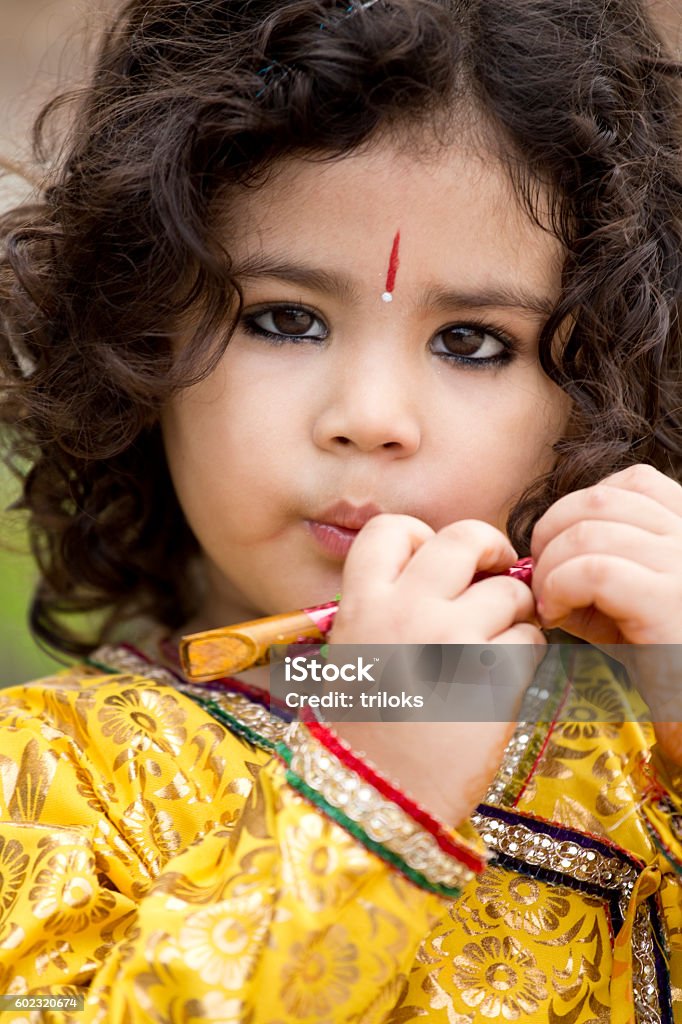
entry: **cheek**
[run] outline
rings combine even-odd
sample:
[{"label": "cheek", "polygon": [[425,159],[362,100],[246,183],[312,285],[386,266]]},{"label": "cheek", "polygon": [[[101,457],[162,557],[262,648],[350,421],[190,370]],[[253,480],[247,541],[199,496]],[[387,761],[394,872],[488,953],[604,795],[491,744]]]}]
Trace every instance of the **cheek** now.
[{"label": "cheek", "polygon": [[569,398],[546,377],[533,374],[524,383],[514,382],[503,396],[468,408],[466,416],[451,424],[436,456],[440,472],[431,474],[431,488],[437,479],[436,528],[446,525],[454,517],[483,519],[503,529],[511,507],[529,484],[552,468],[555,458],[552,446],[563,433],[570,409]]},{"label": "cheek", "polygon": [[211,377],[181,394],[170,404],[161,417],[161,426],[169,462],[180,477],[195,476],[198,483],[231,472],[233,463],[243,454],[243,463],[248,466],[250,451],[257,459],[259,443],[267,417],[267,406],[263,406],[259,397],[246,383],[241,387],[228,380],[220,365]]},{"label": "cheek", "polygon": [[200,387],[181,394],[162,414],[161,426],[168,465],[178,500],[190,525],[200,540],[207,516],[214,515],[216,507],[225,501],[226,475],[226,436],[222,402],[203,399],[207,391]]},{"label": "cheek", "polygon": [[553,445],[565,434],[573,405],[571,399],[564,391],[551,381],[543,376],[541,383],[542,387],[537,414],[539,428],[543,431],[546,442],[549,446]]},{"label": "cheek", "polygon": [[187,520],[202,547],[208,552],[232,549],[234,544],[248,545],[269,534],[273,528],[271,512],[281,492],[283,452],[291,447],[283,435],[282,422],[274,423],[272,406],[261,405],[259,396],[248,389],[218,387],[211,381],[191,392],[187,392],[165,412],[161,421],[169,468],[179,502]]},{"label": "cheek", "polygon": [[570,400],[559,388],[550,381],[543,379],[536,390],[532,401],[519,406],[516,416],[506,431],[507,441],[503,446],[519,469],[522,485],[526,486],[533,479],[549,471],[553,467],[556,457],[552,447],[564,433],[570,411]]},{"label": "cheek", "polygon": [[226,455],[235,458],[245,449],[248,455],[247,461],[266,462],[274,455],[280,457],[294,431],[300,429],[302,415],[315,393],[316,379],[302,372],[298,365],[292,369],[276,350],[249,351],[235,339],[211,378],[202,384],[201,407],[195,402],[194,417],[203,436],[214,439]]}]

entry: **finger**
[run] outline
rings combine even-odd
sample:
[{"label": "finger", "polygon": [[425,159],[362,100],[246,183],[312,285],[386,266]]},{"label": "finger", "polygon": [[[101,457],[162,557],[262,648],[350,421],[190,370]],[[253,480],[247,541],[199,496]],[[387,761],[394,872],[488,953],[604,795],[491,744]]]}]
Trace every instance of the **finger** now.
[{"label": "finger", "polygon": [[343,581],[344,596],[357,585],[366,585],[368,580],[377,584],[393,582],[400,574],[404,566],[412,557],[415,551],[435,534],[433,529],[417,518],[405,515],[382,514],[371,519],[358,534],[351,547],[345,562]]},{"label": "finger", "polygon": [[554,624],[565,632],[594,644],[610,645],[626,643],[623,633],[614,620],[602,612],[593,605],[586,607],[573,610],[567,617]]},{"label": "finger", "polygon": [[673,594],[667,595],[662,591],[669,589],[666,577],[636,564],[627,559],[611,555],[590,554],[573,558],[554,569],[544,581],[542,600],[538,604],[538,614],[543,625],[548,628],[559,624],[573,611],[594,606],[614,621],[629,642],[638,643],[657,642],[654,638],[655,624],[663,601],[670,609],[674,603]]},{"label": "finger", "polygon": [[647,464],[639,464],[627,468],[602,480],[603,485],[638,493],[649,497],[665,507],[674,514],[682,517],[682,485],[670,477]]},{"label": "finger", "polygon": [[627,490],[603,482],[593,487],[573,492],[558,500],[535,524],[531,542],[531,555],[537,562],[550,541],[568,528],[586,520],[626,523],[654,534],[664,535],[680,531],[681,518],[673,511],[649,495]]},{"label": "finger", "polygon": [[518,558],[516,552],[506,536],[501,531],[489,524],[478,520],[461,520],[442,529],[426,544],[422,545],[401,573],[399,582],[402,587],[417,588],[433,597],[450,598],[460,595],[469,585],[476,570],[494,571],[506,569]]},{"label": "finger", "polygon": [[495,638],[513,624],[535,618],[535,601],[532,593],[526,584],[512,578],[504,577],[492,577],[472,585],[452,604],[453,614],[457,619],[459,635],[466,635],[467,623],[471,624],[471,636],[483,636],[486,640]]},{"label": "finger", "polygon": [[566,528],[548,543],[534,567],[532,588],[537,600],[543,600],[544,583],[548,575],[564,562],[581,555],[594,554],[625,556],[635,563],[658,572],[668,571],[675,566],[682,566],[682,520],[677,530],[680,539],[672,538],[668,535],[653,534],[644,529],[626,524],[601,520],[583,520]]}]

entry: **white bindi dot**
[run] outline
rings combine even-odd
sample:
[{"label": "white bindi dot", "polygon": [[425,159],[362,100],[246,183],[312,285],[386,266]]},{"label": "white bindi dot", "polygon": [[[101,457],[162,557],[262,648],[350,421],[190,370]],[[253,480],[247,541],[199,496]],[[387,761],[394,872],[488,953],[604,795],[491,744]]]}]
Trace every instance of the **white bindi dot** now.
[{"label": "white bindi dot", "polygon": [[384,292],[382,295],[382,301],[386,303],[391,303],[393,300],[393,294],[389,292]]}]

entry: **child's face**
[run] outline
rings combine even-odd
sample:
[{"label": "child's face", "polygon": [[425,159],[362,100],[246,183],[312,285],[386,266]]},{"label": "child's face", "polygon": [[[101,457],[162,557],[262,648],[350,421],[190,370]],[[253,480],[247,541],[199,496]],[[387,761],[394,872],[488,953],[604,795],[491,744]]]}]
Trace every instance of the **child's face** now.
[{"label": "child's face", "polygon": [[[175,397],[162,416],[170,468],[179,500],[205,554],[208,585],[204,612],[192,627],[207,628],[321,602],[339,592],[348,541],[338,503],[419,517],[436,530],[457,519],[477,518],[503,528],[507,514],[522,489],[553,464],[551,445],[561,434],[568,412],[568,398],[541,372],[537,352],[538,334],[560,289],[562,246],[521,210],[505,171],[493,158],[462,145],[420,160],[383,142],[366,153],[324,164],[291,159],[264,187],[243,191],[232,204],[225,239],[245,292],[243,317],[217,369],[204,381]],[[395,279],[392,302],[384,300],[392,254]]]}]

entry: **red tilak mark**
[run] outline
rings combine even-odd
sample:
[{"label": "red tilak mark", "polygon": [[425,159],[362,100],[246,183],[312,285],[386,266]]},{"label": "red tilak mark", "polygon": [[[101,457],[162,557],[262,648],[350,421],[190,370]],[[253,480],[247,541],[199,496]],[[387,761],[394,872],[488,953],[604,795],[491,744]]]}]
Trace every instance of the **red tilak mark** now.
[{"label": "red tilak mark", "polygon": [[394,239],[390,258],[385,287],[385,296],[392,295],[395,285],[397,274],[400,264],[399,254],[400,246],[400,231],[398,231]]}]

